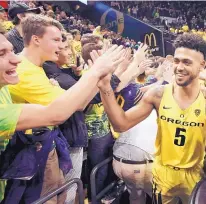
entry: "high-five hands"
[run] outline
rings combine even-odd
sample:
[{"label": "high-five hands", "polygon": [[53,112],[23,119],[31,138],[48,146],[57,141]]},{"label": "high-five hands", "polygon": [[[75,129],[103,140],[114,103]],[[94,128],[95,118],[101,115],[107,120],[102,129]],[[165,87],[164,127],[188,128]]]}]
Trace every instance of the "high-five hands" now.
[{"label": "high-five hands", "polygon": [[95,70],[96,74],[101,78],[107,75],[107,74],[111,74],[116,70],[118,66],[124,59],[123,54],[125,51],[122,46],[113,45],[113,46],[103,53],[100,51],[93,50],[90,54],[92,61],[90,60],[88,61],[89,65],[93,65],[91,66],[91,70]]},{"label": "high-five hands", "polygon": [[148,52],[148,45],[146,44],[141,43],[138,49],[134,54],[133,57],[134,57],[134,61],[139,64],[144,60],[145,60]]}]

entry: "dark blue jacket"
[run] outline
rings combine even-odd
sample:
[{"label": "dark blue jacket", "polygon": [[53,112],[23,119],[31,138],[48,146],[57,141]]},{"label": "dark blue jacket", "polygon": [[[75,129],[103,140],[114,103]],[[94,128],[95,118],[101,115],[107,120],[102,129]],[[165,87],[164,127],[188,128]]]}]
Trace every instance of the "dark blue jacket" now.
[{"label": "dark blue jacket", "polygon": [[[85,122],[85,117],[83,112],[81,111],[76,111],[76,112],[72,114],[68,120],[66,122],[59,126],[63,134],[71,147],[87,147],[88,141],[88,135],[87,128]],[[46,62],[48,63],[44,63],[43,67],[46,74],[48,78],[54,78],[59,83],[60,87],[66,90],[73,86],[76,82],[76,79],[72,78],[75,77],[68,74],[70,73],[66,73],[61,69],[54,63],[50,62]]]},{"label": "dark blue jacket", "polygon": [[[85,119],[84,112],[80,111],[78,111],[71,115],[70,117],[65,123],[59,126],[61,130],[68,142],[71,147],[87,147],[88,137],[87,127],[85,123]],[[62,69],[56,64],[52,62],[48,62],[44,63],[43,68],[48,78],[54,78],[59,83],[60,87],[66,90],[73,86],[79,79],[81,77],[77,77],[70,68],[66,69]],[[99,93],[97,93],[94,98],[90,101],[90,104],[96,104],[101,103],[101,98]],[[114,83],[113,79],[112,81],[111,79],[111,84],[114,89],[118,86],[119,83]]]},{"label": "dark blue jacket", "polygon": [[[13,204],[22,203],[29,204],[38,199],[39,199],[42,189],[45,168],[49,152],[53,146],[53,141],[55,141],[56,149],[58,156],[60,169],[62,170],[64,174],[67,174],[72,167],[72,164],[69,153],[69,148],[68,144],[66,140],[62,134],[59,128],[52,130],[45,130],[41,131],[34,135],[26,135],[22,132],[16,132],[12,138],[7,146],[5,151],[1,154],[0,161],[0,179],[7,179],[7,187],[6,185],[4,200],[0,203],[5,204]],[[40,151],[35,151],[37,150],[36,145],[41,142],[42,147]]]}]

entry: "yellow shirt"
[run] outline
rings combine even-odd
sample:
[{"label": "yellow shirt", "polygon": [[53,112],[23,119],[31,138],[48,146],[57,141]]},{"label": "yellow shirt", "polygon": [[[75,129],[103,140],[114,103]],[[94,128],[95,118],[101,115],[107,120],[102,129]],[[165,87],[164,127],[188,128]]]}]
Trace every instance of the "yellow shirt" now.
[{"label": "yellow shirt", "polygon": [[203,35],[203,40],[205,40],[206,42],[206,34]]},{"label": "yellow shirt", "polygon": [[[17,122],[22,110],[22,104],[12,104],[12,102],[10,94],[7,86],[3,86],[5,87],[0,88],[0,155],[2,150],[3,151],[4,151],[6,147],[14,133],[16,129]],[[4,180],[0,180],[0,203],[4,196],[4,190],[6,186],[6,181]]]},{"label": "yellow shirt", "polygon": [[11,139],[15,131],[18,120],[19,117],[22,110],[22,104],[12,104],[12,100],[7,86],[3,86],[5,87],[0,88],[0,152],[5,150],[5,148],[7,145],[9,141],[9,139]]},{"label": "yellow shirt", "polygon": [[48,105],[49,104],[59,96],[63,94],[65,90],[57,86],[52,85],[46,75],[42,67],[38,67],[22,56],[22,62],[18,65],[17,70],[18,75],[20,80],[18,84],[14,85],[10,85],[9,88],[12,98],[13,102],[18,103],[30,103],[35,104]]},{"label": "yellow shirt", "polygon": [[156,141],[156,159],[162,163],[163,165],[167,165],[182,168],[188,168],[192,167],[196,165],[202,164],[205,152],[205,128],[206,124],[205,109],[205,99],[202,92],[200,91],[199,95],[195,102],[186,109],[184,110],[181,109],[176,102],[173,97],[173,85],[166,85],[159,109],[158,124],[158,131]]},{"label": "yellow shirt", "polygon": [[188,25],[184,25],[183,27],[182,25],[182,29],[184,32],[188,32],[189,30],[189,29]]},{"label": "yellow shirt", "polygon": [[80,41],[73,40],[72,45],[73,48],[75,52],[75,54],[77,54],[81,55],[82,48],[81,43]]},{"label": "yellow shirt", "polygon": [[175,29],[174,28],[170,28],[170,30],[173,34],[175,31]]},{"label": "yellow shirt", "polygon": [[203,37],[204,33],[204,32],[200,30],[196,32],[198,33],[197,34]]},{"label": "yellow shirt", "polygon": [[93,31],[93,34],[98,36],[102,38],[101,30],[101,26],[97,26]]},{"label": "yellow shirt", "polygon": [[13,27],[14,29],[14,26],[12,22],[10,21],[6,21],[2,22],[3,27],[8,31],[12,29]]}]

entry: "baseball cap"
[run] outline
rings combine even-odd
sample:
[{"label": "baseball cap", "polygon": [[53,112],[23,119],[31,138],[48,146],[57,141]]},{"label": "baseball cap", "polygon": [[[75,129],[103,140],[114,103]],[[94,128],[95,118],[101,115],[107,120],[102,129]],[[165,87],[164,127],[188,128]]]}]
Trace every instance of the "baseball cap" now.
[{"label": "baseball cap", "polygon": [[8,12],[9,17],[12,19],[18,15],[16,14],[19,14],[27,12],[32,12],[38,14],[41,12],[40,8],[28,8],[30,7],[23,3],[14,3],[16,4],[12,4],[9,9]]},{"label": "baseball cap", "polygon": [[0,12],[7,11],[9,9],[6,9],[0,5]]}]

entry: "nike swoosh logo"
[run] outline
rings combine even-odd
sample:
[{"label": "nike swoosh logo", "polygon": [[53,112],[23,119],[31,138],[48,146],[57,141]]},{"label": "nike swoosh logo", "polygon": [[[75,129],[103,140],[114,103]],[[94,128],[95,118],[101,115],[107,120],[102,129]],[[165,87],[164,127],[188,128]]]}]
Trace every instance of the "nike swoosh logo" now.
[{"label": "nike swoosh logo", "polygon": [[171,109],[171,107],[167,107],[163,106],[163,109]]}]

